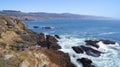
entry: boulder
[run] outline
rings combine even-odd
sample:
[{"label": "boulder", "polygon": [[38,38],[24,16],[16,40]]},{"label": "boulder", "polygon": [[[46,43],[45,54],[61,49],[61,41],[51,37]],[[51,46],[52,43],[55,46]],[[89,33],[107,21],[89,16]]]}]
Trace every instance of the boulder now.
[{"label": "boulder", "polygon": [[39,35],[38,33],[38,45],[40,45],[42,47],[47,47],[48,49],[49,46],[46,42],[45,34],[44,33],[40,33]]},{"label": "boulder", "polygon": [[60,39],[60,36],[58,35],[53,35],[57,38]]},{"label": "boulder", "polygon": [[33,28],[39,28],[39,26],[33,26]]},{"label": "boulder", "polygon": [[101,41],[105,44],[115,44],[115,42],[110,40],[99,40]]},{"label": "boulder", "polygon": [[73,46],[72,49],[77,53],[84,53],[84,51],[78,46]]},{"label": "boulder", "polygon": [[80,58],[82,59],[77,59],[77,61],[82,63],[83,67],[94,67],[92,65],[92,61],[90,59],[86,58]]},{"label": "boulder", "polygon": [[49,26],[46,26],[42,27],[42,29],[52,29],[54,28]]},{"label": "boulder", "polygon": [[46,42],[48,46],[49,44],[49,47],[47,48],[56,50],[58,49],[62,49],[61,48],[57,43],[58,41],[54,36],[46,35]]},{"label": "boulder", "polygon": [[94,40],[85,40],[87,46],[88,45],[92,46],[98,48],[99,48],[99,45],[96,44],[100,41]]},{"label": "boulder", "polygon": [[46,41],[49,43],[57,43],[58,41],[55,37],[50,35],[46,35]]},{"label": "boulder", "polygon": [[102,52],[101,52],[90,47],[83,46],[79,46],[82,47],[80,48],[84,50],[86,54],[94,57],[99,57],[100,56]]}]

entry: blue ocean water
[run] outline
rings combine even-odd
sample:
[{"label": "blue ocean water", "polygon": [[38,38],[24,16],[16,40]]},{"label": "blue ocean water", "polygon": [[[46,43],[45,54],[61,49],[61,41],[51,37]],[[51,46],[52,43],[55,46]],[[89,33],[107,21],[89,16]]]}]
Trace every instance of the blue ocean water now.
[{"label": "blue ocean water", "polygon": [[[120,44],[119,46],[120,40],[120,21],[116,20],[88,20],[72,19],[48,19],[50,20],[33,21],[26,21],[25,23],[28,27],[30,29],[36,32],[41,33],[39,32],[44,32],[44,33],[53,35],[58,34],[61,38],[58,43],[62,48],[63,49],[59,49],[62,51],[69,54],[70,56],[71,62],[75,64],[76,66],[77,67],[82,67],[82,64],[77,62],[76,59],[82,58],[83,57],[91,59],[93,63],[94,66],[95,64],[95,67],[120,67]],[[70,47],[75,46],[85,45],[85,42],[83,42],[87,39],[106,39],[116,41],[117,43],[113,45],[107,45],[100,42],[97,44],[101,47],[97,49],[95,49],[104,53],[99,57],[97,57],[89,56],[85,54],[79,54],[75,53],[75,51]],[[44,26],[49,26],[54,28],[52,29],[43,29]],[[39,28],[35,28],[32,26],[39,26]]]},{"label": "blue ocean water", "polygon": [[[42,21],[25,22],[25,24],[27,24],[30,30],[31,28],[34,31],[39,33],[40,32],[48,33],[51,34],[66,35],[71,35],[79,37],[89,37],[93,38],[106,39],[114,40],[118,42],[120,42],[120,21],[116,20],[88,20],[72,19],[53,19],[49,20],[40,20]],[[42,27],[45,26],[55,27],[54,29],[50,30],[43,29],[40,27]],[[40,28],[33,28],[33,26],[39,26]]]}]

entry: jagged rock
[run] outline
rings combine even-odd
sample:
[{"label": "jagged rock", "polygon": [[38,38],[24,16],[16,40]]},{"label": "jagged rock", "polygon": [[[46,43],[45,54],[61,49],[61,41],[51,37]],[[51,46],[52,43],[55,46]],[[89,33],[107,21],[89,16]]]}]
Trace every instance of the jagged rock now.
[{"label": "jagged rock", "polygon": [[41,28],[43,29],[53,29],[53,27],[45,26],[43,27]]},{"label": "jagged rock", "polygon": [[55,37],[50,35],[46,35],[46,41],[49,43],[57,43],[58,41]]},{"label": "jagged rock", "polygon": [[40,45],[42,47],[48,47],[46,43],[45,33],[44,35],[44,33],[40,33],[38,36],[38,45]]},{"label": "jagged rock", "polygon": [[55,35],[56,38],[60,39],[60,36],[59,35]]},{"label": "jagged rock", "polygon": [[33,28],[39,28],[39,26],[33,26]]},{"label": "jagged rock", "polygon": [[86,53],[86,54],[94,57],[99,57],[100,56],[102,52],[101,52],[90,47],[82,46],[80,46],[82,50],[83,49]]},{"label": "jagged rock", "polygon": [[49,51],[45,50],[42,50],[42,52],[43,52],[49,57],[52,62],[60,66],[57,67],[77,67],[75,65],[71,63],[70,58],[68,53],[64,53],[60,51],[57,51],[49,49]]},{"label": "jagged rock", "polygon": [[84,51],[78,46],[73,46],[72,49],[77,53],[84,53]]},{"label": "jagged rock", "polygon": [[99,48],[99,45],[96,44],[100,41],[94,40],[85,40],[86,44],[86,45],[90,45],[95,47],[98,48]]},{"label": "jagged rock", "polygon": [[39,44],[41,47],[45,47],[49,49],[53,49],[56,50],[61,48],[57,43],[58,41],[55,37],[50,35],[46,35],[46,38],[45,35],[46,34],[40,33],[39,36],[38,46]]},{"label": "jagged rock", "polygon": [[82,59],[77,59],[78,62],[82,63],[83,67],[94,67],[90,64],[92,64],[92,61],[90,59],[86,58],[80,58]]},{"label": "jagged rock", "polygon": [[115,44],[115,42],[110,40],[104,40],[100,39],[102,40],[85,40],[87,46],[88,45],[92,46],[98,48],[99,48],[99,45],[97,43],[101,41],[105,44]]},{"label": "jagged rock", "polygon": [[115,42],[110,40],[99,40],[101,41],[105,44],[115,44]]},{"label": "jagged rock", "polygon": [[46,35],[46,42],[48,46],[49,44],[49,49],[53,49],[56,50],[61,48],[57,43],[58,41],[54,36]]},{"label": "jagged rock", "polygon": [[[0,16],[0,35],[1,33],[0,42],[0,67],[76,67],[75,65],[71,63],[69,55],[66,53],[60,52],[62,51],[56,51],[61,48],[57,43],[58,41],[55,36],[47,35],[42,34],[44,33],[37,34],[37,33],[30,30],[20,21],[19,20],[4,16]],[[50,48],[48,49],[41,47],[36,47],[36,43],[37,44],[39,43],[41,45],[46,44],[44,45],[50,45],[46,47]],[[8,21],[10,21],[9,23],[8,25]]]}]

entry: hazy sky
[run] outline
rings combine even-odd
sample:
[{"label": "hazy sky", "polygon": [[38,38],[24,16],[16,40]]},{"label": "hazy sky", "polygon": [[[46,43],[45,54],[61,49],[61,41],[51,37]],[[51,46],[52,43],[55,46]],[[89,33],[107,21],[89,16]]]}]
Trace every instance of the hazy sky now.
[{"label": "hazy sky", "polygon": [[0,6],[0,10],[20,10],[26,12],[42,12],[57,13],[73,13],[78,14],[89,15],[104,16],[108,17],[119,18],[120,20],[120,0],[1,0],[0,3],[1,1]]}]

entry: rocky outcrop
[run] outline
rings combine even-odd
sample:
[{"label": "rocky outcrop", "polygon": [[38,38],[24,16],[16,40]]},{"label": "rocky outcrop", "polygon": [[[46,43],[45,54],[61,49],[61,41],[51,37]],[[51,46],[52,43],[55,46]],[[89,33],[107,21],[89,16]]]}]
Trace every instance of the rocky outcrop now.
[{"label": "rocky outcrop", "polygon": [[79,53],[83,54],[81,53],[86,53],[88,55],[95,57],[99,57],[100,56],[102,52],[101,52],[90,47],[84,46],[73,46],[72,48],[75,52],[79,54]]},{"label": "rocky outcrop", "polygon": [[42,47],[47,47],[45,48],[50,49],[57,50],[62,48],[57,44],[58,40],[53,36],[49,35],[46,35],[42,33],[41,34],[40,32],[39,37],[38,45]]},{"label": "rocky outcrop", "polygon": [[95,67],[92,65],[92,61],[90,59],[86,58],[80,58],[82,59],[77,59],[77,61],[82,63],[83,67]]},{"label": "rocky outcrop", "polygon": [[33,26],[33,28],[39,28],[39,26]]},{"label": "rocky outcrop", "polygon": [[60,39],[60,36],[59,35],[55,35],[56,38]]},{"label": "rocky outcrop", "polygon": [[38,34],[28,29],[22,22],[17,19],[14,19],[10,17],[4,16],[0,16],[0,67],[76,67],[71,63],[69,55],[60,51],[57,50],[61,48],[57,43],[58,41],[55,36],[47,35],[46,35],[43,33]]},{"label": "rocky outcrop", "polygon": [[88,55],[95,57],[99,57],[100,56],[102,52],[99,51],[89,47],[84,46],[80,46],[86,53]]},{"label": "rocky outcrop", "polygon": [[54,27],[47,26],[43,26],[45,27],[42,27],[42,29],[54,29]]},{"label": "rocky outcrop", "polygon": [[110,40],[106,40],[100,39],[102,40],[85,40],[86,45],[89,45],[94,47],[99,48],[99,45],[97,43],[101,41],[102,42],[107,45],[110,44],[115,44],[115,42]]},{"label": "rocky outcrop", "polygon": [[77,53],[84,53],[84,52],[81,47],[77,46],[73,46],[72,49]]},{"label": "rocky outcrop", "polygon": [[94,47],[99,48],[99,45],[96,44],[100,41],[94,40],[96,41],[90,40],[86,40],[85,43],[86,41],[86,45],[90,45]]}]

